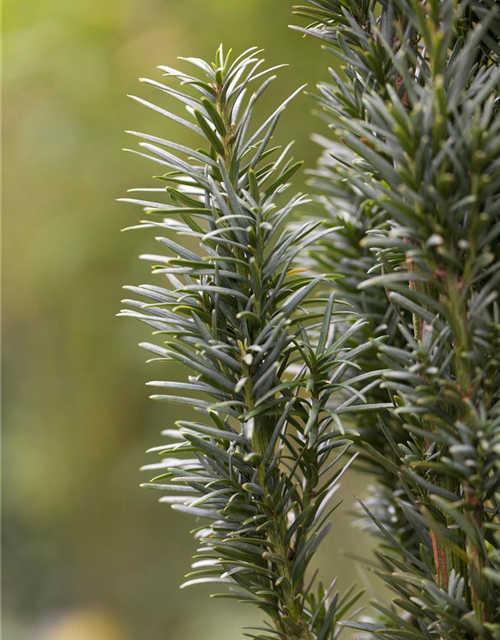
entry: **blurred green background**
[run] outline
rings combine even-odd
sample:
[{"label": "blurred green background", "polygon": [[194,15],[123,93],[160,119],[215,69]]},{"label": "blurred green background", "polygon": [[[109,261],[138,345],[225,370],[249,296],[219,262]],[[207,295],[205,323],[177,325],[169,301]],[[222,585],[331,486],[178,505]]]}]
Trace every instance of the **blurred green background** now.
[{"label": "blurred green background", "polygon": [[[130,143],[122,130],[132,128],[182,141],[182,130],[125,97],[127,93],[154,95],[136,81],[140,75],[161,79],[157,64],[176,66],[176,55],[212,57],[220,41],[240,52],[253,44],[265,48],[268,64],[289,63],[261,106],[267,111],[304,81],[313,88],[334,61],[313,42],[288,29],[292,0],[12,0],[4,0],[4,158],[3,191],[4,216],[3,467],[3,623],[5,640],[225,640],[241,637],[240,625],[260,620],[259,614],[227,601],[210,601],[204,589],[178,590],[195,546],[188,533],[193,521],[156,503],[156,494],[139,489],[146,448],[161,443],[159,432],[182,415],[179,409],[149,402],[145,381],[158,376],[136,343],[149,337],[147,327],[116,317],[124,283],[139,283],[150,280],[148,264],[138,262],[137,255],[155,247],[144,233],[120,233],[121,227],[134,223],[140,211],[114,201],[132,186],[147,186],[155,167],[119,149]],[[339,575],[341,586],[359,578],[356,566],[338,552],[343,549],[359,552],[368,540],[353,528],[348,512],[354,493],[362,491],[362,479],[352,474],[344,482],[345,505],[317,561],[325,578]],[[302,95],[286,110],[278,137],[296,139],[295,155],[313,167],[317,151],[309,139],[312,130],[325,127],[311,113],[313,102]],[[182,376],[184,372],[167,370],[163,364],[162,376]]]}]

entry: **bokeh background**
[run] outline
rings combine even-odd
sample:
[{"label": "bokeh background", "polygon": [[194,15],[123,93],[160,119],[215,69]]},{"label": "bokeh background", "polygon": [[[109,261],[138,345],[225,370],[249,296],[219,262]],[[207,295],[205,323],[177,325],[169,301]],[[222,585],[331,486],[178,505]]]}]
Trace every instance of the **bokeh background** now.
[{"label": "bokeh background", "polygon": [[[183,415],[180,409],[150,402],[144,382],[158,376],[136,343],[149,337],[146,327],[114,316],[119,310],[122,284],[150,281],[148,266],[136,257],[154,246],[144,233],[120,233],[121,228],[135,222],[140,211],[114,200],[132,186],[146,186],[155,168],[120,149],[129,143],[123,129],[136,129],[182,141],[182,132],[169,122],[125,97],[127,93],[150,94],[136,79],[144,75],[162,80],[156,64],[176,65],[176,55],[212,57],[220,41],[240,52],[255,44],[266,49],[268,64],[289,63],[260,107],[269,110],[304,81],[313,89],[334,61],[315,43],[288,29],[292,0],[3,0],[4,103],[3,240],[3,346],[3,631],[5,640],[230,640],[241,637],[240,625],[258,622],[259,615],[230,601],[209,601],[207,590],[178,590],[195,546],[188,533],[193,521],[156,503],[157,494],[139,489],[146,448],[161,443],[159,432]],[[330,538],[316,560],[325,579],[338,575],[340,586],[365,579],[342,551],[364,552],[370,542],[352,527],[353,494],[362,493],[365,480],[351,473],[344,482],[345,506],[338,512]],[[317,152],[309,133],[325,126],[311,114],[313,102],[303,95],[286,110],[278,137],[297,140],[295,155],[312,168]],[[163,376],[182,377],[183,373],[163,367]]]}]

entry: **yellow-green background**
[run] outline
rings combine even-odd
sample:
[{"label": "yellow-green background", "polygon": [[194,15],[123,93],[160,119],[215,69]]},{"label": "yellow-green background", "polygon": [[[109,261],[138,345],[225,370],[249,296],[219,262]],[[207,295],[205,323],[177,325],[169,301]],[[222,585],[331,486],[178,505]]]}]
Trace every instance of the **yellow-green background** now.
[{"label": "yellow-green background", "polygon": [[[146,327],[114,316],[120,308],[121,285],[149,281],[148,268],[136,256],[155,247],[144,233],[120,233],[120,228],[136,221],[138,210],[114,201],[132,186],[146,186],[155,168],[119,149],[130,143],[122,130],[131,128],[182,140],[182,130],[125,97],[128,92],[153,97],[136,79],[141,75],[161,79],[156,64],[176,65],[176,55],[211,57],[221,40],[238,52],[255,44],[266,49],[268,64],[289,63],[261,106],[267,111],[304,81],[313,89],[333,61],[317,44],[290,30],[292,0],[4,0],[3,17],[4,93],[3,262],[3,623],[5,640],[228,640],[240,637],[240,624],[259,622],[259,614],[229,601],[209,601],[207,589],[178,590],[195,546],[188,533],[192,520],[156,503],[156,494],[139,489],[146,448],[161,443],[159,432],[182,414],[177,408],[151,403],[144,383],[150,378],[182,376],[182,372],[143,364],[147,355],[135,346],[149,335]],[[325,579],[339,574],[341,586],[359,578],[355,564],[338,553],[342,549],[358,552],[367,543],[363,535],[353,530],[348,510],[363,481],[351,474],[344,482],[345,506],[317,560]],[[313,102],[302,95],[286,112],[278,138],[297,140],[295,155],[312,167],[318,150],[308,139],[313,128],[324,130],[321,121],[311,116]],[[162,93],[154,97],[166,105]]]}]

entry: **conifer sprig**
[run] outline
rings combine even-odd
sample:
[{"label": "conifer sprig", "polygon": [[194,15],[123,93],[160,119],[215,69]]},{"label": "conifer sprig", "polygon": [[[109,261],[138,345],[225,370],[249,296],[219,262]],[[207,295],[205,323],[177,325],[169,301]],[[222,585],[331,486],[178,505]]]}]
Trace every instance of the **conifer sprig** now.
[{"label": "conifer sprig", "polygon": [[[306,573],[313,555],[330,528],[329,517],[338,504],[331,503],[346,465],[338,463],[349,444],[342,414],[367,401],[363,393],[371,375],[348,377],[351,362],[372,347],[372,341],[351,343],[364,322],[355,322],[347,332],[335,328],[347,317],[333,298],[322,295],[323,275],[316,276],[295,263],[298,256],[333,230],[314,220],[288,230],[283,225],[293,211],[307,201],[304,195],[282,198],[299,166],[289,155],[290,144],[283,149],[269,146],[280,114],[299,89],[255,129],[250,120],[255,105],[272,80],[272,69],[261,71],[260,52],[253,48],[232,61],[220,46],[214,63],[187,59],[199,72],[197,76],[160,66],[168,78],[177,78],[189,93],[152,80],[144,80],[187,107],[187,119],[141,99],[135,99],[200,136],[202,148],[193,149],[154,136],[132,132],[140,141],[140,154],[165,167],[165,188],[146,189],[148,199],[124,198],[143,208],[148,217],[139,226],[152,228],[167,255],[146,255],[162,284],[127,288],[142,300],[126,300],[129,309],[122,313],[149,324],[164,344],[142,344],[160,361],[173,361],[190,369],[188,382],[156,381],[149,383],[160,391],[153,399],[186,405],[197,411],[198,419],[178,422],[163,433],[172,442],[152,449],[164,459],[145,468],[158,473],[147,486],[165,493],[161,500],[175,509],[201,519],[195,534],[200,546],[185,586],[200,583],[222,583],[227,589],[215,594],[254,604],[268,614],[268,627],[247,630],[250,637],[319,640],[335,637],[339,630],[335,623],[356,601],[361,593],[352,589],[341,595]],[[259,78],[262,82],[249,97],[248,88]]]}]

